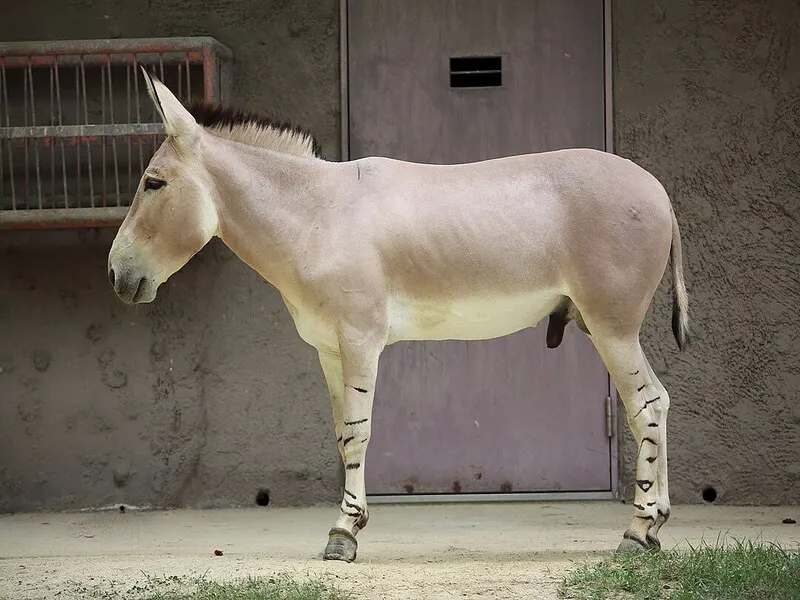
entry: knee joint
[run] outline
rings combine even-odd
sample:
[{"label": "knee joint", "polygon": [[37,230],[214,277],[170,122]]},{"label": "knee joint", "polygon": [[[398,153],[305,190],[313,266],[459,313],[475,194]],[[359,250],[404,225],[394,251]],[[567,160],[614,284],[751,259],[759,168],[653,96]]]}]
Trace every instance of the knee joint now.
[{"label": "knee joint", "polygon": [[348,459],[361,455],[370,438],[370,429],[369,422],[366,420],[353,423],[345,422],[341,436],[341,444],[343,452]]}]

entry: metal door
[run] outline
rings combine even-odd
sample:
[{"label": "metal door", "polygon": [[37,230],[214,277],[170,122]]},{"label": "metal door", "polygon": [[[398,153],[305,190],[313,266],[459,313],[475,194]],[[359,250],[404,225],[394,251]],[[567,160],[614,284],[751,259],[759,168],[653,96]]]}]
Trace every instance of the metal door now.
[{"label": "metal door", "polygon": [[[425,162],[453,163],[574,146],[605,148],[604,32],[603,0],[348,0],[346,25],[349,158],[378,155]],[[494,341],[401,342],[387,348],[381,358],[374,411],[373,434],[368,453],[367,486],[370,495],[494,492],[610,491],[613,455],[606,427],[606,399],[609,394],[609,376],[590,341],[571,324],[559,349],[545,349],[545,324]]]}]

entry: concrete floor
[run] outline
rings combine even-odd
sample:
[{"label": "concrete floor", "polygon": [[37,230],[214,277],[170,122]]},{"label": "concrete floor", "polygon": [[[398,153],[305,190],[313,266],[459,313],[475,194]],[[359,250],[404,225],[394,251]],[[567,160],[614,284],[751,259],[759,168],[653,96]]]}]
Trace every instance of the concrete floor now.
[{"label": "concrete floor", "polygon": [[[579,561],[593,560],[616,547],[631,515],[631,506],[613,502],[533,503],[372,506],[370,525],[359,534],[359,557],[354,565],[321,561],[320,553],[338,508],[213,510],[209,511],[45,513],[0,516],[0,598],[19,600],[52,598],[59,591],[59,598],[113,598],[150,576],[199,575],[221,580],[288,570],[298,576],[326,574],[361,598],[539,598],[555,598],[555,589],[562,576]],[[800,525],[782,524],[785,517],[800,521],[800,507],[770,507],[676,506],[661,538],[665,549],[705,540],[713,544],[719,537],[771,540],[796,547],[800,544]],[[223,550],[223,556],[214,557],[214,549]]]}]

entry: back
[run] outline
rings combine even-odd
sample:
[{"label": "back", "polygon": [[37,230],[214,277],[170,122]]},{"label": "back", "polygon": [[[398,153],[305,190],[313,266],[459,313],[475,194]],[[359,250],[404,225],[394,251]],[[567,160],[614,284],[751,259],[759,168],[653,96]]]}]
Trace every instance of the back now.
[{"label": "back", "polygon": [[610,220],[618,219],[624,207],[627,190],[652,177],[634,163],[611,154],[589,149],[573,149],[508,157],[460,165],[427,165],[376,157],[359,160],[358,208],[370,217],[364,225],[383,260],[389,282],[416,295],[432,296],[460,294],[462,290],[481,291],[475,287],[482,281],[511,293],[524,291],[531,280],[557,287],[561,275],[556,267],[570,243],[570,237],[592,213]]}]

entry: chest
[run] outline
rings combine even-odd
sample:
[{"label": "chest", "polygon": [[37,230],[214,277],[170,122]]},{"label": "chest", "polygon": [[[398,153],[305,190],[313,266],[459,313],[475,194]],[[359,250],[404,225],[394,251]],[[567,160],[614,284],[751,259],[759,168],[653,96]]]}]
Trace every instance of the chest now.
[{"label": "chest", "polygon": [[282,298],[292,318],[299,336],[307,343],[316,348],[338,348],[338,342],[335,323],[332,319],[310,309],[300,301],[290,299],[282,293]]}]

